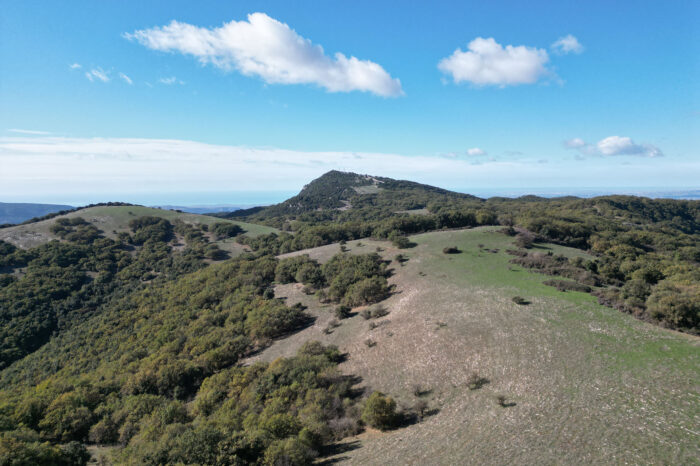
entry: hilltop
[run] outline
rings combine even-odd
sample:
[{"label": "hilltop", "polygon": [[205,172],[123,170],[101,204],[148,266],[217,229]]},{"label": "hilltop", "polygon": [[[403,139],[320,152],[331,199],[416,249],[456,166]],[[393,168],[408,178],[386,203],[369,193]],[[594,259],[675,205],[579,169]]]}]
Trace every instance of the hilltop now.
[{"label": "hilltop", "polygon": [[480,200],[477,197],[450,191],[432,186],[409,181],[332,170],[312,181],[303,187],[299,194],[279,204],[262,208],[244,209],[231,213],[220,214],[223,218],[246,217],[258,220],[266,220],[294,216],[305,213],[355,210],[370,206],[377,208],[387,208],[393,211],[408,210],[419,210],[432,202],[440,202],[451,199],[472,200]]}]

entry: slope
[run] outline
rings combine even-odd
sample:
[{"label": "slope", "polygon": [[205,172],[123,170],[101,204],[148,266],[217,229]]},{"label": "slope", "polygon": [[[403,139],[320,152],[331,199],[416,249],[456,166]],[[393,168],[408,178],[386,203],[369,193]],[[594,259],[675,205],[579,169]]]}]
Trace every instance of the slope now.
[{"label": "slope", "polygon": [[252,237],[277,231],[273,228],[239,221],[223,220],[215,217],[140,206],[97,206],[73,211],[67,214],[33,223],[24,224],[0,229],[0,239],[23,248],[29,248],[59,238],[49,230],[57,219],[81,217],[101,230],[105,236],[114,239],[119,232],[129,231],[129,221],[142,216],[154,216],[173,221],[177,219],[193,225],[212,225],[217,222],[225,221],[239,225],[244,230],[246,235]]},{"label": "slope", "polygon": [[[303,341],[314,339],[337,345],[348,356],[342,370],[362,377],[365,385],[396,395],[406,408],[427,401],[427,415],[422,422],[388,433],[370,431],[344,442],[335,461],[351,464],[538,464],[571,463],[602,464],[611,462],[693,464],[699,456],[697,426],[700,413],[700,339],[662,329],[600,305],[588,294],[559,291],[542,283],[548,278],[511,264],[505,250],[513,247],[511,238],[487,228],[429,233],[410,237],[417,247],[400,251],[386,242],[356,241],[346,243],[350,253],[365,253],[382,247],[382,256],[390,261],[400,252],[409,259],[401,265],[393,260],[395,294],[384,303],[390,313],[379,320],[365,320],[359,314],[344,320],[335,328],[331,308],[300,292],[299,284],[277,287],[277,295],[286,297],[288,305],[300,301],[319,317],[315,325],[271,346],[254,359],[268,360],[293,354]],[[337,244],[294,253],[307,254],[323,262],[340,249]],[[572,257],[581,256],[581,251],[543,243],[541,248]],[[456,246],[463,252],[449,255],[441,251],[448,246]],[[523,296],[530,304],[520,306],[512,301],[513,296]],[[481,388],[469,389],[475,375],[482,379]],[[504,407],[498,405],[497,396],[505,396]]]}]

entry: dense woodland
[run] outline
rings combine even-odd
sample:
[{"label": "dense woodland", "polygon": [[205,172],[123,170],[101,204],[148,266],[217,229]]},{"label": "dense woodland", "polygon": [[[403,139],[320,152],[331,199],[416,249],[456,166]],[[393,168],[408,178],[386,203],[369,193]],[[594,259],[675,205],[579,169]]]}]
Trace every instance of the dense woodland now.
[{"label": "dense woodland", "polygon": [[[492,225],[513,238],[513,263],[551,276],[547,283],[560,289],[594,293],[601,302],[650,321],[696,334],[700,325],[700,203],[615,196],[588,199],[494,198],[486,200],[408,182],[330,172],[284,204],[223,215],[276,226],[283,232],[250,238],[238,225],[221,222],[209,227],[154,217],[135,217],[113,240],[81,217],[55,219],[50,231],[60,239],[26,250],[0,242],[0,464],[86,464],[88,444],[112,446],[111,461],[121,464],[307,464],[338,440],[361,431],[363,424],[389,429],[397,423],[396,403],[389,396],[378,393],[363,397],[353,376],[341,375],[336,366],[343,358],[336,348],[309,341],[291,358],[245,366],[241,362],[276,339],[312,323],[302,307],[274,298],[274,284],[298,282],[324,302],[337,303],[336,314],[342,319],[351,308],[379,302],[391,294],[387,265],[378,254],[338,254],[322,265],[304,255],[278,260],[277,254],[366,237],[390,240],[400,248],[411,247],[409,235],[433,230]],[[590,251],[594,260],[570,259],[541,252],[535,246],[544,240]],[[232,259],[208,239],[233,237],[253,250]]]},{"label": "dense woodland", "polygon": [[[129,224],[131,231],[112,241],[80,217],[56,220],[51,231],[62,239],[25,251],[0,242],[4,272],[0,296],[1,339],[0,406],[0,464],[86,464],[86,443],[117,446],[111,461],[127,464],[307,464],[331,443],[361,430],[362,417],[372,420],[378,415],[361,403],[354,378],[341,375],[335,367],[342,358],[337,349],[309,341],[294,358],[241,368],[241,359],[265,347],[273,339],[311,323],[301,306],[288,306],[274,297],[271,286],[277,282],[301,281],[319,292],[326,290],[329,300],[357,305],[381,301],[389,293],[386,266],[376,254],[361,256],[340,255],[322,266],[305,257],[280,261],[269,255],[254,254],[206,266],[209,245],[201,227],[152,217],[135,218]],[[215,235],[228,237],[242,232],[223,223],[211,228]],[[177,235],[185,240],[186,248],[175,254],[173,247]]]}]

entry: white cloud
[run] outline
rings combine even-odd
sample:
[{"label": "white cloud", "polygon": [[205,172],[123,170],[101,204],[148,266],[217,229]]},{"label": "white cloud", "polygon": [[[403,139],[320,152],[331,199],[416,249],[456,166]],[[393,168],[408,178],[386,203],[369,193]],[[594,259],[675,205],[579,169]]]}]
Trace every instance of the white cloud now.
[{"label": "white cloud", "polygon": [[621,155],[629,155],[649,157],[659,157],[664,155],[659,148],[650,144],[636,144],[630,137],[610,136],[598,142],[597,147],[601,154],[608,156]]},{"label": "white cloud", "polygon": [[161,78],[160,77],[159,82],[166,85],[170,85],[177,84],[184,85],[184,82],[180,80],[173,76],[170,77],[165,78]]},{"label": "white cloud", "polygon": [[70,64],[69,67],[71,69],[79,69],[83,66],[77,63],[72,63],[74,64]]},{"label": "white cloud", "polygon": [[482,156],[486,154],[486,152],[480,148],[476,147],[475,148],[471,148],[467,150],[467,155],[472,156]]},{"label": "white cloud", "polygon": [[455,83],[467,81],[479,86],[488,85],[496,85],[500,86],[524,84],[531,84],[552,73],[546,66],[549,60],[547,50],[524,46],[500,45],[492,38],[483,38],[479,37],[468,43],[468,50],[464,51],[459,48],[450,56],[443,59],[439,62],[438,67],[441,71],[452,76]]},{"label": "white cloud", "polygon": [[146,29],[124,34],[125,38],[136,41],[150,49],[168,52],[176,52],[197,57],[202,64],[209,64],[228,71],[234,69],[248,76],[260,76],[266,83],[283,84],[316,84],[332,92],[366,91],[385,97],[395,97],[403,94],[400,81],[393,78],[377,63],[338,53],[331,57],[326,55],[322,47],[299,35],[286,24],[276,20],[263,13],[248,14],[247,21],[231,21],[217,28],[207,28],[174,21],[165,26]]},{"label": "white cloud", "polygon": [[578,54],[582,53],[584,50],[583,46],[574,35],[569,34],[569,35],[560,38],[551,45],[551,49],[556,53],[562,55],[571,53]]},{"label": "white cloud", "polygon": [[647,143],[636,144],[630,137],[610,136],[599,141],[595,144],[589,144],[579,138],[574,138],[564,142],[567,148],[578,150],[582,155],[613,156],[631,156],[655,158],[664,156],[663,152],[657,146]]},{"label": "white cloud", "polygon": [[44,131],[33,130],[21,129],[12,128],[7,130],[9,132],[20,134],[35,135],[48,135],[52,134],[52,133]]},{"label": "white cloud", "polygon": [[409,156],[393,153],[366,153],[327,151],[309,152],[269,148],[264,149],[236,146],[217,145],[181,140],[106,138],[19,137],[0,137],[0,198],[20,202],[40,202],[48,200],[70,204],[115,200],[143,203],[148,202],[168,203],[173,200],[190,203],[202,193],[211,204],[227,199],[237,202],[248,194],[235,195],[231,192],[295,192],[312,179],[332,169],[407,179],[451,189],[474,190],[479,188],[553,186],[587,187],[604,186],[690,186],[696,183],[700,165],[698,161],[666,163],[662,159],[594,158],[583,164],[553,160],[544,165],[532,161],[509,161],[485,160],[473,165],[475,159],[432,156]]},{"label": "white cloud", "polygon": [[122,72],[120,72],[119,75],[120,78],[124,80],[127,84],[132,85],[133,83],[133,81],[129,76]]},{"label": "white cloud", "polygon": [[[16,196],[21,193],[59,193],[64,196],[71,192],[103,199],[133,198],[141,193],[167,193],[174,195],[190,192],[243,191],[295,191],[310,180],[332,169],[409,179],[449,188],[471,186],[487,183],[506,183],[535,172],[533,167],[515,162],[487,162],[475,167],[467,159],[430,156],[409,156],[393,153],[379,153],[327,151],[309,152],[270,148],[265,149],[209,144],[191,141],[151,139],[37,137],[0,137],[0,198]],[[508,173],[518,174],[511,179]]]},{"label": "white cloud", "polygon": [[94,68],[84,74],[92,83],[95,79],[99,80],[103,82],[110,82],[109,73],[100,68]]},{"label": "white cloud", "polygon": [[570,148],[580,148],[586,146],[586,143],[580,138],[573,138],[564,142],[565,147]]}]

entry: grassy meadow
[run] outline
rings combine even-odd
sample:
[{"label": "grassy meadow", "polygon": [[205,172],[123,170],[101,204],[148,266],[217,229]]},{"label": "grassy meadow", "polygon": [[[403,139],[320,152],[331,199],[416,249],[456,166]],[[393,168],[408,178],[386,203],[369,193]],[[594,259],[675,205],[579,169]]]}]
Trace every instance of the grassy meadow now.
[{"label": "grassy meadow", "polygon": [[[390,314],[368,321],[358,315],[339,321],[335,328],[331,308],[302,293],[300,284],[278,286],[276,293],[290,304],[301,301],[317,319],[313,326],[278,342],[252,359],[270,359],[290,355],[306,340],[315,339],[336,345],[349,356],[341,366],[346,373],[361,376],[360,385],[394,394],[402,407],[410,408],[425,400],[429,414],[422,422],[386,433],[370,430],[343,443],[333,460],[355,464],[466,464],[482,463],[575,464],[698,464],[700,412],[700,342],[699,338],[663,329],[601,305],[590,294],[559,290],[541,283],[549,278],[509,263],[513,239],[486,227],[473,229],[435,232],[410,237],[416,247],[397,251],[389,242],[353,241],[345,245],[351,253],[368,253],[380,246],[383,258],[392,260],[394,295],[384,302]],[[307,254],[323,263],[340,250],[337,244],[293,253]],[[544,243],[535,247],[572,257],[586,253],[573,249]],[[484,381],[479,389],[470,389],[470,378],[476,375]],[[443,247],[458,246],[460,254],[443,254]],[[402,266],[394,259],[399,252],[409,259]],[[518,306],[511,298],[521,296],[530,303]],[[499,396],[504,397],[505,408],[496,403]]]}]

